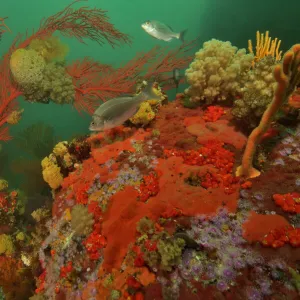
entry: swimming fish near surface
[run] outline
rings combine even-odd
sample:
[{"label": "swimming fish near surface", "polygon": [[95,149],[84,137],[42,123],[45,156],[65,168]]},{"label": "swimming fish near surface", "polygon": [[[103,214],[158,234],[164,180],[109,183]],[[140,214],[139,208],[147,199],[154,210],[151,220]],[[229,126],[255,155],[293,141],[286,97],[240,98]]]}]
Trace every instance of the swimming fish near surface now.
[{"label": "swimming fish near surface", "polygon": [[185,30],[179,33],[174,32],[169,26],[164,24],[164,23],[158,21],[152,20],[153,21],[148,21],[144,22],[141,26],[148,34],[157,39],[170,42],[173,38],[181,40],[183,43],[184,41],[184,36],[187,30]]},{"label": "swimming fish near surface", "polygon": [[154,92],[153,88],[153,84],[148,83],[148,85],[138,95],[134,96],[119,97],[111,99],[108,101],[100,105],[94,113],[92,117],[92,122],[90,123],[89,130],[92,131],[102,131],[106,130],[122,125],[126,121],[132,117],[138,110],[141,103],[148,100],[152,99],[156,100],[160,100],[160,97]]}]

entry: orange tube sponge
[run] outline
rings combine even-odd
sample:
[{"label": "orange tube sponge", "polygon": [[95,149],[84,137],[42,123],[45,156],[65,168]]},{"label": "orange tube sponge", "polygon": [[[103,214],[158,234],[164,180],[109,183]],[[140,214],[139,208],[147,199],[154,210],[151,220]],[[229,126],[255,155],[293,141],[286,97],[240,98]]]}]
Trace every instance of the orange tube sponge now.
[{"label": "orange tube sponge", "polygon": [[237,168],[236,175],[239,176],[243,176],[247,178],[253,178],[260,175],[260,171],[259,171],[253,167],[253,159],[257,146],[261,140],[262,137],[269,128],[272,121],[275,115],[284,102],[287,100],[294,91],[296,87],[300,82],[300,44],[296,44],[290,50],[285,53],[282,64],[278,65],[274,68],[274,77],[277,82],[277,87],[273,99],[271,103],[264,113],[260,122],[259,126],[254,129],[250,135],[247,142],[245,151],[242,160],[242,165]]}]

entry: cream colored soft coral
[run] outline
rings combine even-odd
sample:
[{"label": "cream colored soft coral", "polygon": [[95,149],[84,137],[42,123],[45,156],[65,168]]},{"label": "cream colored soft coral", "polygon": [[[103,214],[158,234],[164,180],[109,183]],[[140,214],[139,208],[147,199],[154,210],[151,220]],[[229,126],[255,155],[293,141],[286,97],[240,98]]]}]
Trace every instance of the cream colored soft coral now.
[{"label": "cream colored soft coral", "polygon": [[267,107],[271,102],[277,85],[276,81],[273,75],[274,68],[277,62],[276,59],[271,56],[266,56],[257,62],[256,62],[254,67],[248,74],[248,78],[245,84],[243,96],[242,98],[235,101],[231,113],[236,119],[241,121],[246,124],[249,128],[253,128],[257,126],[261,118]]},{"label": "cream colored soft coral", "polygon": [[222,101],[241,93],[243,84],[245,80],[245,76],[251,67],[251,64],[253,60],[253,54],[246,54],[246,50],[232,46],[230,42],[225,42],[214,39],[204,43],[203,48],[196,53],[194,60],[186,71],[187,82],[191,85],[185,92],[190,96],[191,101],[197,102],[200,101],[204,101],[207,103],[211,103],[214,101]]},{"label": "cream colored soft coral", "polygon": [[75,235],[81,235],[86,236],[90,234],[92,232],[93,228],[94,221],[93,216],[90,212],[89,214],[88,208],[83,205],[79,204],[77,204],[72,208],[71,213],[71,225],[73,232],[74,230]]}]

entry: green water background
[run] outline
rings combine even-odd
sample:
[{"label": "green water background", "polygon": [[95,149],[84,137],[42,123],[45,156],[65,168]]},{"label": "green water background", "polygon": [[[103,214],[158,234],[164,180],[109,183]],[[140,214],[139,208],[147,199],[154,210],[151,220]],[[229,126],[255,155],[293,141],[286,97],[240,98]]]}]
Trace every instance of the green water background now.
[{"label": "green water background", "polygon": [[[156,45],[176,47],[181,43],[176,40],[169,43],[153,39],[142,30],[140,25],[145,21],[151,19],[159,20],[169,25],[177,32],[188,28],[187,39],[193,39],[200,35],[198,44],[194,51],[199,49],[205,41],[215,38],[223,41],[228,40],[234,45],[240,48],[247,48],[248,38],[255,42],[256,29],[264,32],[269,29],[271,37],[277,37],[282,40],[281,50],[287,50],[294,44],[300,41],[300,0],[294,0],[283,1],[275,0],[162,0],[144,1],[140,0],[88,0],[90,1],[77,3],[75,7],[85,6],[98,7],[107,10],[112,23],[119,29],[133,38],[132,46],[124,46],[113,49],[109,45],[99,46],[96,42],[87,41],[88,45],[81,44],[75,39],[62,38],[70,47],[70,52],[67,59],[68,62],[87,56],[116,67],[132,59],[138,51],[147,51]],[[25,109],[23,117],[19,124],[11,127],[10,131],[13,136],[25,128],[37,122],[42,121],[54,127],[55,133],[61,140],[69,140],[73,135],[87,134],[90,117],[84,114],[80,114],[72,107],[67,105],[63,106],[52,104],[47,105],[27,103],[20,98],[20,106]],[[5,54],[16,35],[38,28],[41,19],[56,13],[72,2],[68,0],[14,0],[6,1],[2,0],[0,6],[0,16],[10,17],[6,22],[13,34],[5,33],[0,44],[0,55]],[[13,160],[24,155],[21,149],[17,148],[13,140],[3,146],[2,154],[7,155],[0,162],[0,175],[4,176],[10,180],[11,186],[17,188],[24,178],[13,174],[10,169]],[[174,99],[175,91],[170,91],[169,96]],[[183,91],[183,85],[179,91]]]}]

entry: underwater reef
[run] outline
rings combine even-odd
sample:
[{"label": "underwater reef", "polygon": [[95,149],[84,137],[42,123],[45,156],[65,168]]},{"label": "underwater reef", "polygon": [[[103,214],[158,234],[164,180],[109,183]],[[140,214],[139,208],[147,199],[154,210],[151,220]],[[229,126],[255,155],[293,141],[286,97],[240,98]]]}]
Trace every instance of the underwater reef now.
[{"label": "underwater reef", "polygon": [[[52,35],[56,30],[81,42],[86,38],[113,46],[130,42],[129,36],[115,29],[103,10],[69,7],[43,21],[37,31],[23,41],[18,38],[0,62],[0,141],[10,141],[8,126],[16,124],[25,113],[16,106],[15,99],[23,94],[24,101],[73,105],[79,110],[91,113],[102,102],[125,93],[139,94],[147,83],[154,81],[153,87],[160,100],[148,100],[142,103],[135,115],[122,125],[109,130],[59,142],[50,127],[40,123],[28,127],[16,140],[17,144],[38,161],[40,169],[32,166],[34,175],[38,169],[43,183],[34,188],[44,191],[46,184],[51,195],[14,189],[4,178],[0,178],[0,299],[75,299],[129,299],[133,300],[152,299],[298,299],[300,294],[300,113],[300,44],[285,52],[279,50],[281,41],[257,32],[255,54],[250,40],[248,51],[215,39],[205,42],[195,56],[184,56],[185,51],[193,49],[193,41],[172,50],[155,48],[116,69],[85,57],[66,66],[65,59],[69,48]],[[162,78],[175,68],[186,68],[186,77],[189,87],[174,99],[168,99],[166,90],[175,87],[173,83],[163,84]]]}]

